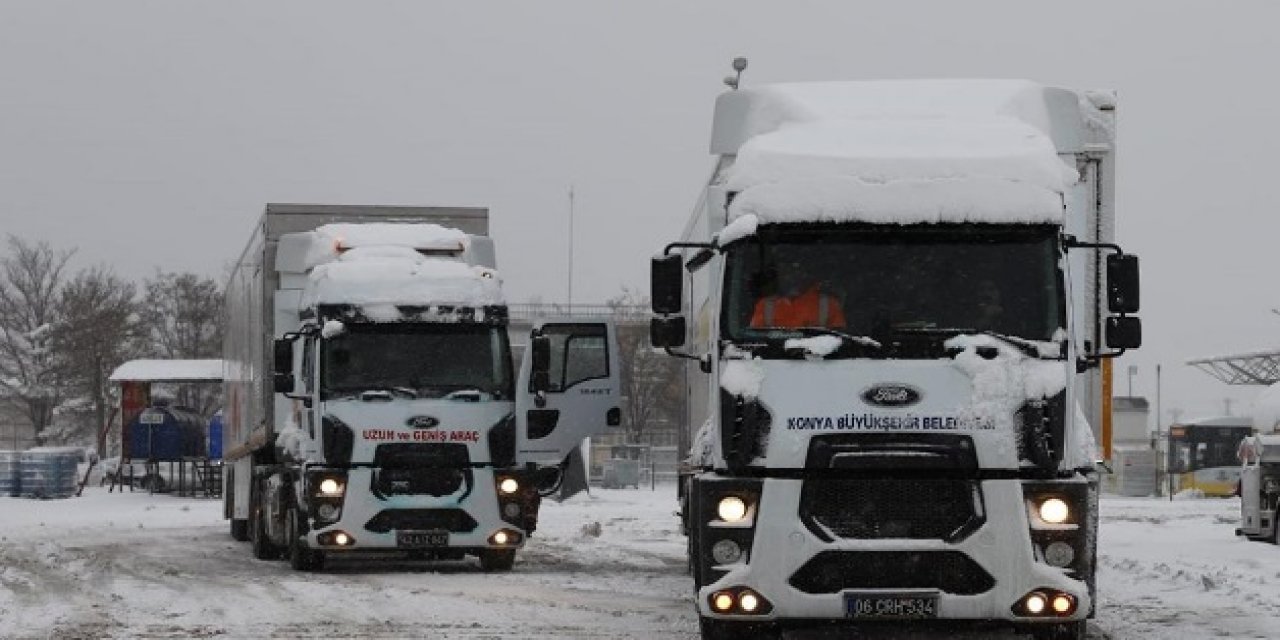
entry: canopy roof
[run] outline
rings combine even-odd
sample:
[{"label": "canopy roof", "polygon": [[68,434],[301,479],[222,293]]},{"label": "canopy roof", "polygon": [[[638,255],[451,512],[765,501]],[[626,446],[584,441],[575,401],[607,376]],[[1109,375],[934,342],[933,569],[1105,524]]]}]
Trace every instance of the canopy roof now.
[{"label": "canopy roof", "polygon": [[219,359],[186,360],[168,359],[139,359],[124,363],[114,370],[109,379],[114,382],[221,382],[223,378],[223,361]]}]

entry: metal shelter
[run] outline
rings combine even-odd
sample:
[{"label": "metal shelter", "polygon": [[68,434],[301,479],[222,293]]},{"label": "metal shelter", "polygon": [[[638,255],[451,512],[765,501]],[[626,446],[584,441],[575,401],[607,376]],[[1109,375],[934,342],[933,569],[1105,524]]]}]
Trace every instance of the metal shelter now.
[{"label": "metal shelter", "polygon": [[1229,385],[1260,385],[1267,386],[1280,382],[1280,350],[1258,352],[1191,360],[1186,363],[1195,367]]},{"label": "metal shelter", "polygon": [[[130,423],[151,405],[151,387],[153,383],[221,383],[223,379],[223,361],[219,359],[180,360],[175,359],[139,359],[126,362],[115,369],[108,379],[121,386],[120,405],[117,409],[121,424],[122,464],[130,460],[126,429]],[[179,490],[186,486],[186,468],[191,467],[192,479],[208,495],[221,491],[221,467],[210,463],[207,455],[200,459],[184,459],[179,462],[177,477]],[[147,459],[147,477],[162,478],[157,461]],[[120,479],[119,472],[113,481],[112,490]],[[154,480],[148,488],[154,491],[157,485]],[[170,460],[170,479],[174,476]]]}]

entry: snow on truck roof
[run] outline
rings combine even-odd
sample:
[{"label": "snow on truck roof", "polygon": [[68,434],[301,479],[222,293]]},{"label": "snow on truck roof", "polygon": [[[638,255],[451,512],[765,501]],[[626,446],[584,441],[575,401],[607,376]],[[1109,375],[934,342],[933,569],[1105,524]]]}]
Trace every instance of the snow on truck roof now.
[{"label": "snow on truck roof", "polygon": [[925,80],[809,83],[768,85],[724,94],[718,99],[711,151],[735,157],[724,175],[726,189],[736,193],[728,217],[755,216],[760,223],[802,221],[932,222],[1060,222],[1063,210],[1063,192],[1078,179],[1075,169],[1059,159],[1059,153],[1078,152],[1104,119],[1095,105],[1111,108],[1106,94],[1086,95],[1018,80]]},{"label": "snow on truck roof", "polygon": [[109,380],[113,382],[129,381],[174,382],[217,382],[223,380],[223,361],[219,359],[187,360],[138,359],[123,363],[111,373]]},{"label": "snow on truck roof", "polygon": [[324,304],[386,305],[452,305],[478,307],[504,304],[496,270],[480,266],[473,266],[457,259],[424,256],[406,247],[375,246],[351,249],[345,252],[335,261],[319,265],[312,270],[303,302],[306,307]]}]

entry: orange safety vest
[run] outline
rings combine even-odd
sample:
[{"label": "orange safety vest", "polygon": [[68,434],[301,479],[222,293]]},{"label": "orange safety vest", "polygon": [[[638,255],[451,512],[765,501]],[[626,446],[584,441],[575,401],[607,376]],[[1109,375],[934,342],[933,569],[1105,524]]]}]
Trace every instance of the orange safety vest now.
[{"label": "orange safety vest", "polygon": [[832,296],[821,293],[816,285],[795,297],[777,296],[769,296],[757,301],[750,324],[754,327],[799,327],[812,326],[832,328],[843,328],[847,324],[842,309]]}]

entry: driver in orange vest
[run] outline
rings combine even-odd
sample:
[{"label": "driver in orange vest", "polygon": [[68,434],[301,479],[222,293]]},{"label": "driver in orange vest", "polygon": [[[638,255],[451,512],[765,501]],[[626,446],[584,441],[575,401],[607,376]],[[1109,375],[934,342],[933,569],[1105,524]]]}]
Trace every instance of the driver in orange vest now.
[{"label": "driver in orange vest", "polygon": [[822,291],[818,281],[808,279],[803,273],[789,273],[785,276],[779,272],[779,293],[762,297],[756,302],[750,324],[752,328],[780,327],[785,328],[814,327],[843,328],[847,325],[839,300]]}]

